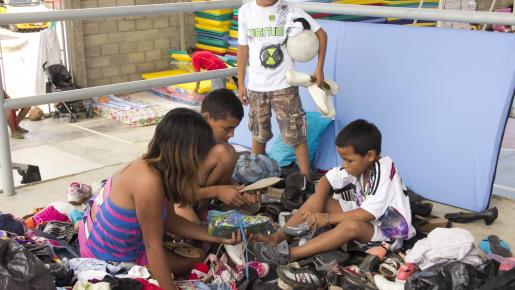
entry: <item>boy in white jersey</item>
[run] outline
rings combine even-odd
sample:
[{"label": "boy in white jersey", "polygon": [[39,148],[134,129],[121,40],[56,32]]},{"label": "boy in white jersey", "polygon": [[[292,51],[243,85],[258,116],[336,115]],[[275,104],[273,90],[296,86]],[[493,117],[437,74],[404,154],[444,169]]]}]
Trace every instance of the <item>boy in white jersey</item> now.
[{"label": "boy in white jersey", "polygon": [[[256,154],[264,154],[267,142],[272,138],[271,125],[271,108],[275,112],[284,143],[294,146],[297,160],[301,173],[309,179],[309,168],[308,147],[306,141],[306,121],[297,87],[290,86],[286,80],[286,73],[294,68],[293,60],[289,56],[285,47],[285,42],[287,35],[299,29],[294,20],[298,18],[306,19],[319,40],[320,46],[318,54],[318,62],[313,77],[319,85],[324,81],[323,69],[327,43],[327,34],[313,18],[303,11],[279,0],[255,0],[245,4],[239,9],[238,16],[239,33],[238,38],[238,83],[240,100],[246,105],[250,102],[249,123],[249,128],[253,136],[252,152]],[[245,85],[245,74],[248,65],[249,76],[247,85]]]},{"label": "boy in white jersey", "polygon": [[[332,229],[317,236],[301,246],[289,249],[286,241],[289,237],[281,230],[270,236],[258,236],[254,245],[255,253],[260,261],[282,264],[308,257],[320,253],[337,249],[350,240],[355,240],[362,243],[386,241],[393,242],[399,247],[403,240],[409,239],[415,235],[415,230],[411,223],[411,211],[408,197],[404,192],[404,186],[391,158],[386,156],[381,157],[381,133],[375,125],[361,119],[352,122],[340,131],[336,139],[337,152],[343,160],[343,164],[328,171],[318,185],[316,191],[288,221],[286,227],[293,226],[306,222],[312,227],[323,227],[334,226]],[[329,195],[332,188],[334,195]]]}]

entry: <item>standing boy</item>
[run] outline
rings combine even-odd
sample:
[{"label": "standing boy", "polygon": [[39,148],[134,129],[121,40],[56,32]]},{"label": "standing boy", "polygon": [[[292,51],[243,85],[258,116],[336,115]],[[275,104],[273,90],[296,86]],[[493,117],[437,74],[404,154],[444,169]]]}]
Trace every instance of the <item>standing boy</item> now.
[{"label": "standing boy", "polygon": [[[323,69],[327,43],[327,34],[307,13],[280,0],[254,0],[243,5],[240,9],[238,15],[239,34],[238,41],[238,92],[241,102],[246,105],[250,103],[249,128],[253,136],[252,150],[253,154],[264,154],[267,142],[272,138],[271,125],[271,108],[275,112],[284,143],[294,146],[298,164],[302,174],[309,179],[309,165],[308,148],[306,140],[306,121],[299,94],[298,87],[291,87],[286,80],[286,73],[294,68],[293,60],[289,57],[284,44],[290,29],[296,27],[293,20],[297,18],[304,18],[310,23],[311,29],[316,34],[320,44],[318,55],[318,62],[313,76],[317,83],[321,84],[324,79]],[[245,73],[248,65],[249,77],[247,86],[245,86]]]}]

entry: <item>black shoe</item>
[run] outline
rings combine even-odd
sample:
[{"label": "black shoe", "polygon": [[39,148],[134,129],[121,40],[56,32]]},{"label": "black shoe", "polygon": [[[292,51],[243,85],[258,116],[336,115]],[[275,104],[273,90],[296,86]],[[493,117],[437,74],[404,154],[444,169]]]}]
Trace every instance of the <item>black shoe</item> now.
[{"label": "black shoe", "polygon": [[39,167],[34,165],[28,165],[28,169],[26,171],[22,170],[18,170],[18,173],[22,176],[22,180],[19,182],[22,184],[26,184],[41,181],[41,177]]},{"label": "black shoe", "polygon": [[484,219],[486,225],[490,225],[495,221],[498,216],[498,211],[496,207],[493,207],[482,212],[476,213],[469,213],[463,212],[453,213],[449,213],[445,214],[445,218],[452,222],[463,223],[469,223],[477,220]]},{"label": "black shoe", "polygon": [[334,250],[314,255],[310,258],[298,261],[298,264],[302,267],[310,264],[314,265],[317,271],[323,271],[327,272],[336,265],[341,264],[345,262],[350,258],[350,254],[348,252],[344,252],[339,250]]},{"label": "black shoe", "polygon": [[292,173],[286,178],[285,183],[285,189],[281,197],[281,201],[284,207],[285,208],[290,211],[297,209],[306,201],[309,196],[315,192],[315,187],[313,182],[307,180],[305,176],[300,173]]},{"label": "black shoe", "polygon": [[426,217],[430,215],[432,211],[433,207],[433,204],[429,203],[422,203],[418,202],[414,203],[410,202],[410,204],[412,215],[413,216],[417,215],[420,216]]}]

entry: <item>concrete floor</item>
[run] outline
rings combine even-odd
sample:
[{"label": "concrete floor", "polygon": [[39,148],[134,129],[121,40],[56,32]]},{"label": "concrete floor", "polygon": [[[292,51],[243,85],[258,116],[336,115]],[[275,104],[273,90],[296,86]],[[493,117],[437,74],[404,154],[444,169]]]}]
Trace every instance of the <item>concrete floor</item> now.
[{"label": "concrete floor", "polygon": [[[14,162],[36,164],[40,166],[42,176],[45,181],[28,186],[22,186],[18,187],[15,196],[8,197],[0,193],[0,211],[11,213],[17,216],[22,216],[31,212],[34,208],[44,206],[53,201],[66,201],[65,191],[69,183],[78,181],[90,184],[100,181],[114,172],[126,163],[143,153],[155,129],[155,126],[141,127],[131,127],[115,121],[96,117],[92,119],[81,119],[76,123],[70,124],[66,118],[60,119],[49,118],[38,122],[23,121],[22,126],[30,130],[24,140],[11,139],[11,150]],[[454,224],[471,231],[478,241],[490,234],[496,234],[515,247],[515,233],[514,229],[515,213],[515,199],[494,196],[490,205],[498,207],[500,215],[496,222],[490,226],[486,226],[483,222],[477,222],[470,224]],[[505,189],[508,195],[513,194],[515,166],[515,145],[512,149],[512,138],[515,133],[515,120],[511,119],[507,133],[511,136],[505,139],[499,161],[494,192],[497,193]],[[435,203],[434,214],[440,216],[450,212],[462,211],[452,207]],[[16,183],[19,186],[19,178],[16,173]]]}]

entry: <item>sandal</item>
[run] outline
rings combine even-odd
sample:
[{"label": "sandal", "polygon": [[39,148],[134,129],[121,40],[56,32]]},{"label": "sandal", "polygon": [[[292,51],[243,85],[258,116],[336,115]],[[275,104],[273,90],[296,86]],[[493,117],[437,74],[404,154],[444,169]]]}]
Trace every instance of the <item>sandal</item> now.
[{"label": "sandal", "polygon": [[494,235],[489,235],[489,236],[481,241],[479,247],[480,245],[481,250],[488,254],[494,254],[503,257],[507,258],[513,256],[510,247],[505,241],[501,240],[498,236]]},{"label": "sandal", "polygon": [[381,275],[389,280],[394,281],[396,277],[399,268],[400,268],[401,264],[399,261],[393,258],[386,258],[382,264],[380,264],[379,268],[379,272]]}]

